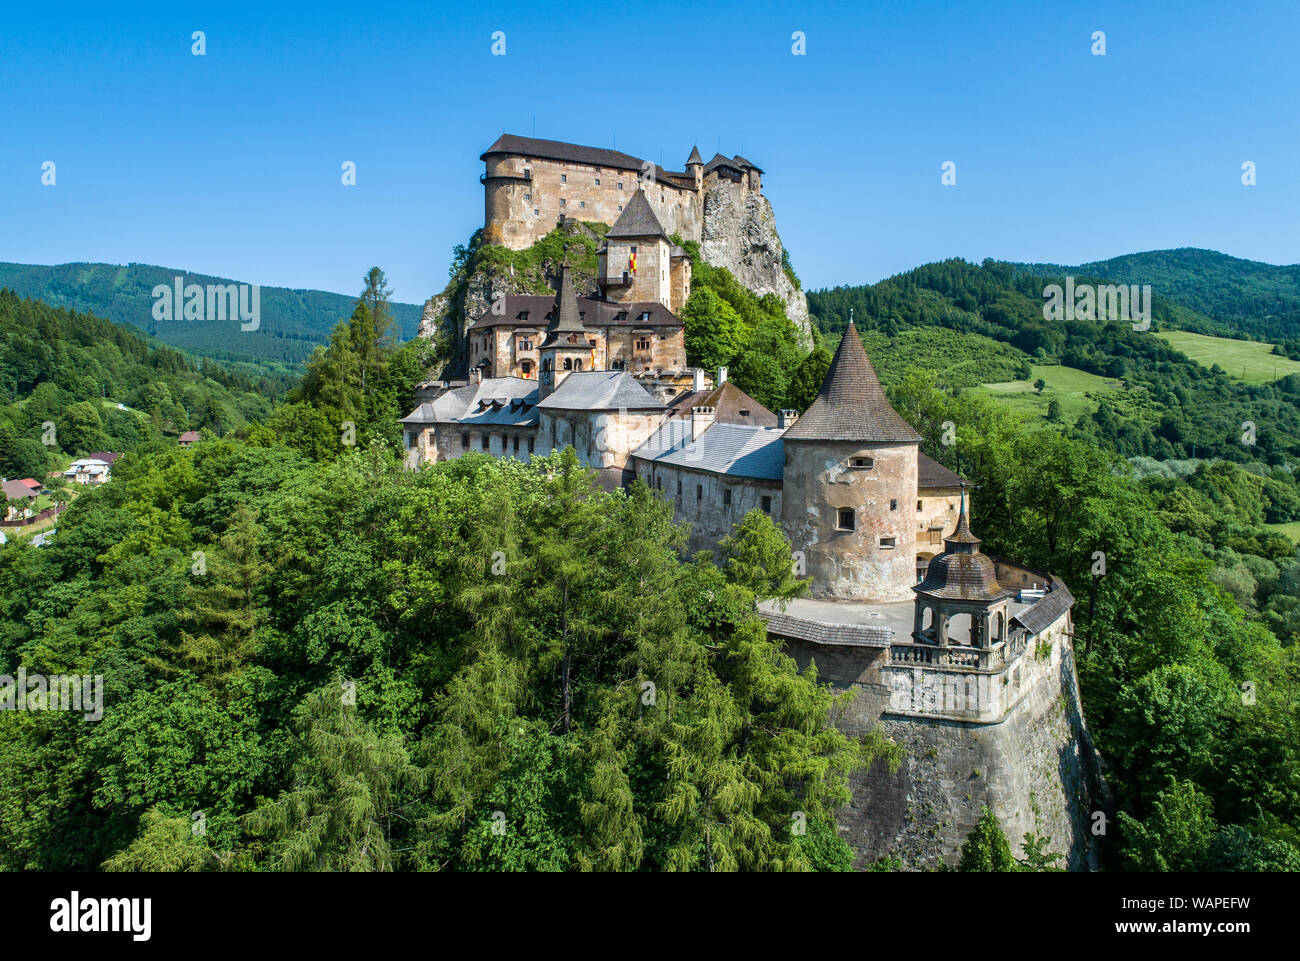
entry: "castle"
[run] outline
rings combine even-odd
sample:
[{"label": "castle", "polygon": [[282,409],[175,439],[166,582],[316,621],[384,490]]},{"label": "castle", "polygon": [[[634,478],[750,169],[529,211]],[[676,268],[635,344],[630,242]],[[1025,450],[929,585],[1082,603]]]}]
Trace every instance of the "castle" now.
[{"label": "castle", "polygon": [[630,247],[657,246],[652,300],[611,301],[577,298],[567,264],[561,268],[555,298],[508,298],[504,314],[484,314],[469,330],[477,340],[468,381],[421,384],[416,409],[401,421],[411,467],[477,452],[526,460],[571,446],[609,489],[642,481],[672,505],[677,520],[691,523],[690,549],[713,549],[750,510],[763,511],[785,531],[794,549],[795,570],[812,581],[808,598],[759,606],[768,631],[803,668],[815,663],[819,679],[855,696],[832,720],[852,737],[879,729],[906,749],[903,765],[896,773],[873,768],[852,777],[853,802],[837,816],[860,865],[888,854],[915,868],[950,862],[986,805],[996,812],[1015,850],[1026,833],[1046,835],[1075,869],[1096,862],[1089,828],[1092,799],[1101,791],[1095,757],[1082,716],[1074,670],[1070,590],[1055,576],[985,554],[972,530],[964,480],[920,452],[920,435],[891,407],[853,324],[848,327],[814,402],[805,413],[767,410],[726,378],[686,368],[682,325],[672,311],[674,257],[661,212],[638,190],[619,211],[601,260],[602,287],[644,295],[634,282],[616,288]]},{"label": "castle", "polygon": [[703,217],[703,192],[708,179],[725,179],[745,190],[761,193],[762,170],[742,157],[717,154],[705,164],[697,148],[692,149],[682,172],[673,172],[619,151],[504,134],[479,157],[486,165],[481,180],[485,189],[484,241],[518,250],[531,246],[565,217],[614,224],[638,191],[643,191],[658,220],[668,232],[699,243]]}]

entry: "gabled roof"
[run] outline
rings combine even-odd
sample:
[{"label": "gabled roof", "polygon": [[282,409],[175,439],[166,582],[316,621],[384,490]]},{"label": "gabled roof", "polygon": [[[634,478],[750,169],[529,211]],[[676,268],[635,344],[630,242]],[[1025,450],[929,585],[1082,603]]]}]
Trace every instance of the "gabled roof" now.
[{"label": "gabled roof", "polygon": [[[628,327],[680,327],[683,322],[663,305],[657,302],[624,302],[604,301],[589,297],[577,297],[577,306],[580,320],[588,333],[605,326]],[[555,304],[554,296],[520,294],[503,296],[504,308],[500,314],[493,314],[490,307],[471,324],[470,330],[482,330],[498,326],[543,328],[547,326]],[[521,319],[518,314],[526,312],[527,316]],[[649,314],[648,318],[642,320],[642,314]]]},{"label": "gabled roof", "polygon": [[714,422],[761,427],[775,427],[779,421],[777,415],[752,398],[729,380],[714,389],[694,392],[687,391],[672,400],[669,405],[675,418],[690,419],[693,407],[712,407],[715,411]]},{"label": "gabled roof", "polygon": [[664,405],[659,402],[625,371],[587,371],[569,373],[552,393],[536,405],[540,409],[554,409],[579,411],[598,410],[664,410]]},{"label": "gabled roof", "polygon": [[418,405],[413,412],[400,419],[399,423],[419,424],[456,423],[505,426],[524,426],[537,421],[534,411],[538,397],[537,381],[511,377],[485,379],[480,383],[444,392],[432,400]]},{"label": "gabled roof", "polygon": [[201,440],[201,434],[197,431],[190,430],[183,432],[179,437],[177,441],[181,443],[194,442]]},{"label": "gabled roof", "polygon": [[37,491],[16,480],[8,480],[3,482],[3,494],[6,499],[29,498],[34,498],[38,496]]},{"label": "gabled roof", "polygon": [[730,476],[773,481],[779,481],[783,478],[784,454],[781,430],[774,428],[753,427],[735,424],[715,423],[709,427],[695,440],[691,440],[690,420],[670,419],[632,455],[643,460]]},{"label": "gabled roof", "polygon": [[651,207],[643,190],[639,189],[625,206],[623,211],[607,233],[606,237],[632,237],[667,236],[661,223]]},{"label": "gabled roof", "polygon": [[92,452],[90,456],[93,459],[101,460],[112,466],[121,455],[120,453],[112,452]]},{"label": "gabled roof", "polygon": [[842,339],[816,399],[806,412],[784,435],[787,440],[818,440],[871,442],[920,442],[920,435],[895,412],[886,397],[854,326],[851,322]]}]

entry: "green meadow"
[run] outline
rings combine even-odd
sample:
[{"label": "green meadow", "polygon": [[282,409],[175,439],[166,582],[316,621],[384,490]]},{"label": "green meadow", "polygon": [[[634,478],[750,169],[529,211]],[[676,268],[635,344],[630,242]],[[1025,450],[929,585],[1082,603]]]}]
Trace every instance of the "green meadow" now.
[{"label": "green meadow", "polygon": [[1196,362],[1206,367],[1218,364],[1226,373],[1249,384],[1264,384],[1300,371],[1300,362],[1271,353],[1273,344],[1224,338],[1174,330],[1157,332],[1158,336]]},{"label": "green meadow", "polygon": [[[1063,419],[1073,421],[1081,415],[1093,413],[1099,407],[1095,395],[1120,389],[1119,381],[1099,376],[1074,368],[1058,365],[1034,365],[1029,379],[985,384],[973,389],[995,399],[1004,406],[1021,414],[1037,417],[1045,417],[1052,399],[1059,402]],[[1041,394],[1034,390],[1034,382],[1040,378],[1047,383]]]}]

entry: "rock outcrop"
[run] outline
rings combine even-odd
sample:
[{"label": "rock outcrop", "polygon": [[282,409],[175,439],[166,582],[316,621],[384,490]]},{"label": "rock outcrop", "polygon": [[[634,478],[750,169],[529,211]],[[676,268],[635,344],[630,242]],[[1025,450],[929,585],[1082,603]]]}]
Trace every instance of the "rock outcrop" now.
[{"label": "rock outcrop", "polygon": [[728,268],[739,282],[759,296],[773,292],[785,302],[787,315],[794,323],[805,346],[810,347],[812,342],[810,318],[805,293],[790,280],[784,269],[784,250],[777,230],[771,205],[761,193],[726,180],[712,180],[705,186],[700,251],[704,261],[710,265]]}]

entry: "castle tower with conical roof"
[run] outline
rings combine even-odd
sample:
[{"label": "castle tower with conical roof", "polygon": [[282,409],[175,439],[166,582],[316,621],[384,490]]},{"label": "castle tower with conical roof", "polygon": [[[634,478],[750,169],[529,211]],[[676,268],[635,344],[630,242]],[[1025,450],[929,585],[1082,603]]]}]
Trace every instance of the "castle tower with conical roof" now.
[{"label": "castle tower with conical roof", "polygon": [[582,320],[565,253],[555,307],[545,333],[545,339],[539,349],[540,370],[539,381],[540,400],[547,398],[570,372],[593,369],[594,350]]},{"label": "castle tower with conical roof", "polygon": [[917,468],[919,434],[891,407],[853,324],[849,324],[815,401],[784,435],[783,525],[795,551],[803,551],[813,596],[881,602],[911,600],[915,580]]}]

